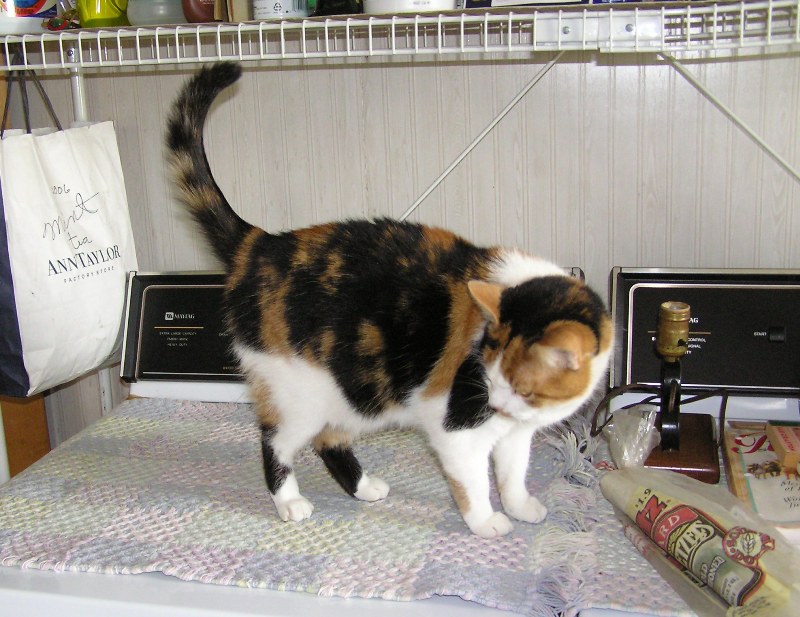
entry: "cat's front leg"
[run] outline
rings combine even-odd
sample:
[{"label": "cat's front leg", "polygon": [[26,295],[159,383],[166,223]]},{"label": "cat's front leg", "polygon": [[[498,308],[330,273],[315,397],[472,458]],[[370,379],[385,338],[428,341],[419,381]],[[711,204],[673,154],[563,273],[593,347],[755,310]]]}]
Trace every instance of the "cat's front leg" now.
[{"label": "cat's front leg", "polygon": [[506,512],[515,519],[532,523],[542,522],[547,514],[547,510],[536,497],[529,494],[526,485],[526,480],[533,429],[519,425],[498,441],[493,450],[493,457],[498,488],[503,506]]},{"label": "cat's front leg", "polygon": [[505,514],[493,510],[489,497],[490,489],[488,464],[490,445],[481,443],[481,439],[470,439],[464,432],[456,435],[451,433],[440,437],[434,444],[445,472],[454,499],[465,522],[472,532],[481,537],[490,538],[506,535],[513,529],[513,525]]}]

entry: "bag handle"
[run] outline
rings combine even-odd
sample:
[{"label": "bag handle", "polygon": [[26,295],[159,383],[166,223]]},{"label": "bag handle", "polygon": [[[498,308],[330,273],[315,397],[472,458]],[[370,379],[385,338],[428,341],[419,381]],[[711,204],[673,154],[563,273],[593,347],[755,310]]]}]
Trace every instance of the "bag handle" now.
[{"label": "bag handle", "polygon": [[[27,92],[26,77],[26,73],[30,76],[51,118],[59,131],[63,129],[51,102],[38,77],[33,69],[11,71],[8,76],[6,91],[6,97],[2,121],[2,125],[0,125],[0,139],[4,135],[6,124],[8,118],[12,88],[13,83],[15,79],[19,82],[23,113],[25,123],[26,133],[32,133],[31,127],[29,101]],[[22,64],[23,61],[21,47],[17,47],[13,54],[12,64]]]}]

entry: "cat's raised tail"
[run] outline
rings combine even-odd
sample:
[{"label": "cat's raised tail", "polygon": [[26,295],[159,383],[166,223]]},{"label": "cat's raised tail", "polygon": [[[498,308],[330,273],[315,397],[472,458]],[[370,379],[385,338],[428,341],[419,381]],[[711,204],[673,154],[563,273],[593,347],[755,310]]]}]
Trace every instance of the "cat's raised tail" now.
[{"label": "cat's raised tail", "polygon": [[241,74],[241,68],[237,63],[221,62],[201,69],[184,85],[172,107],[168,121],[166,140],[169,159],[180,194],[180,199],[189,209],[195,219],[201,226],[216,254],[227,264],[244,237],[253,228],[236,214],[214,180],[205,152],[203,141],[203,128],[210,107],[220,92],[238,80]]}]

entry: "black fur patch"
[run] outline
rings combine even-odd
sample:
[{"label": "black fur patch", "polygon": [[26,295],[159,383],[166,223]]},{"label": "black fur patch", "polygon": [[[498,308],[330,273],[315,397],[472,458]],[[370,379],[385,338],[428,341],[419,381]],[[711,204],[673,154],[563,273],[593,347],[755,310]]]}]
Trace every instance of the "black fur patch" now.
[{"label": "black fur patch", "polygon": [[336,446],[338,447],[325,448],[317,452],[327,468],[331,475],[348,494],[353,496],[357,490],[358,484],[363,474],[361,466],[354,453],[351,447],[344,446]]},{"label": "black fur patch", "polygon": [[[424,228],[418,225],[382,219],[377,221],[348,221],[337,224],[336,231],[303,266],[295,266],[290,272],[286,317],[293,346],[300,353],[307,347],[314,353],[315,338],[322,332],[334,332],[335,345],[329,357],[322,359],[351,404],[365,415],[377,414],[388,405],[403,402],[412,390],[424,383],[443,351],[447,340],[452,295],[447,281],[461,280],[486,262],[486,251],[459,240],[446,247],[435,246],[435,250],[422,250],[426,243]],[[382,348],[379,354],[366,354],[359,347],[363,323],[373,325],[381,335]],[[331,254],[340,258],[339,276],[332,280],[324,276]]]},{"label": "black fur patch", "polygon": [[497,350],[500,346],[500,342],[496,339],[489,335],[488,326],[484,331],[479,347],[481,349],[487,348],[491,350]]},{"label": "black fur patch", "polygon": [[264,472],[268,488],[271,494],[275,494],[281,487],[291,471],[291,468],[279,462],[271,445],[271,442],[276,432],[276,428],[271,426],[261,426],[261,439],[263,463]]},{"label": "black fur patch", "polygon": [[488,389],[486,381],[486,373],[482,363],[476,355],[470,355],[459,368],[455,377],[448,401],[448,408],[444,423],[445,430],[450,431],[473,428],[481,425],[489,419],[494,413],[488,406]]},{"label": "black fur patch", "polygon": [[500,320],[510,325],[510,337],[519,336],[532,343],[541,338],[547,326],[555,320],[567,320],[579,322],[588,326],[599,340],[600,336],[600,325],[606,312],[603,302],[597,294],[587,286],[565,276],[548,276],[533,279],[506,290],[501,297]]}]

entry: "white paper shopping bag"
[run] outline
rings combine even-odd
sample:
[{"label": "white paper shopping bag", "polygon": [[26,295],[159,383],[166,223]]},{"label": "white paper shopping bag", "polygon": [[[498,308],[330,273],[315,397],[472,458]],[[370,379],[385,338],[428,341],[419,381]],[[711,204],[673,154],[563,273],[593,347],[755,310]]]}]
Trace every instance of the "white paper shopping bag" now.
[{"label": "white paper shopping bag", "polygon": [[24,397],[73,379],[103,364],[118,350],[127,272],[138,268],[116,136],[111,121],[39,135],[29,134],[9,136],[0,141],[0,209],[6,232],[0,234],[0,393]]}]

